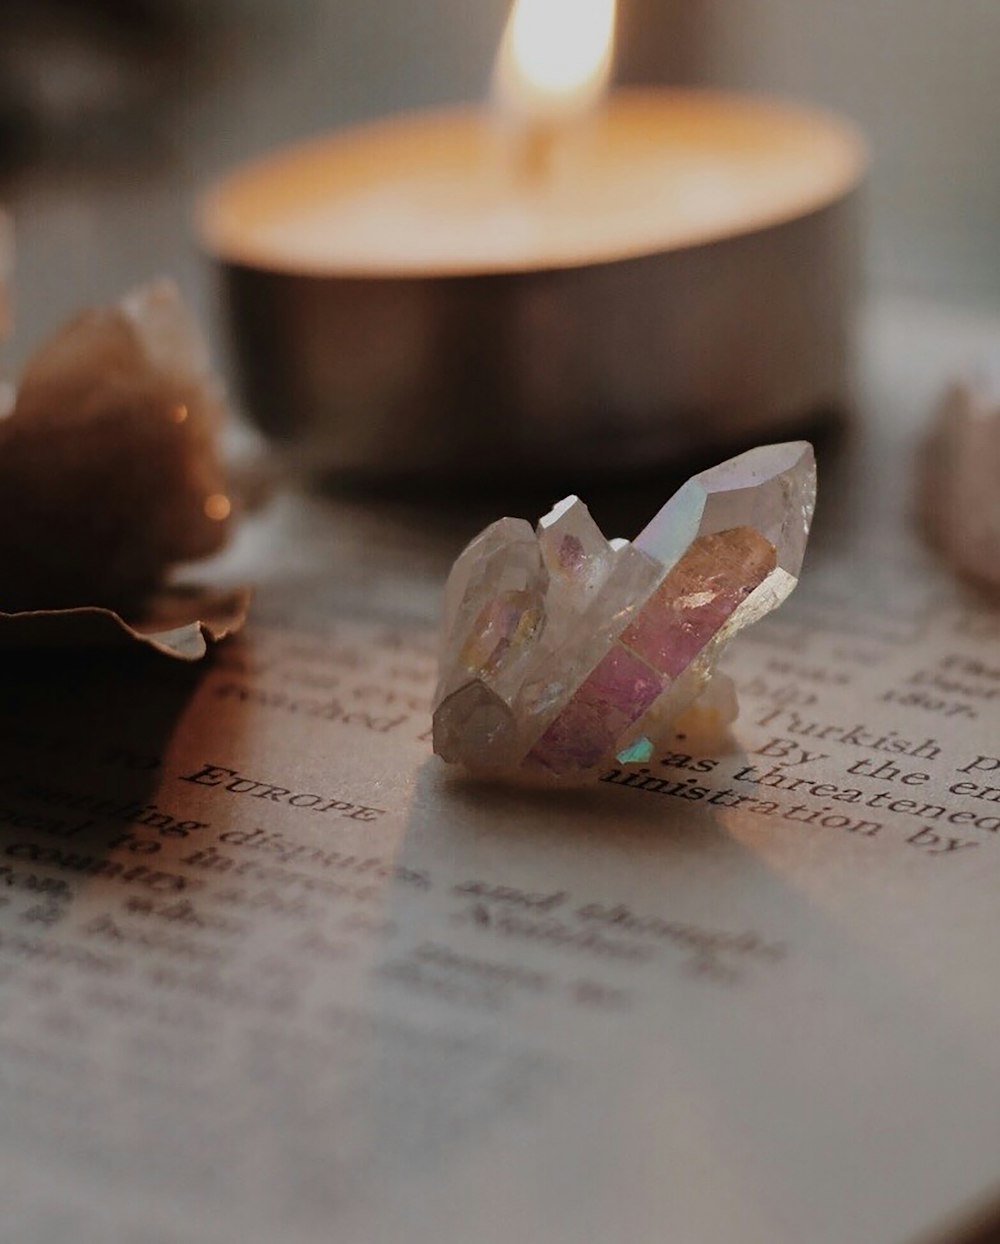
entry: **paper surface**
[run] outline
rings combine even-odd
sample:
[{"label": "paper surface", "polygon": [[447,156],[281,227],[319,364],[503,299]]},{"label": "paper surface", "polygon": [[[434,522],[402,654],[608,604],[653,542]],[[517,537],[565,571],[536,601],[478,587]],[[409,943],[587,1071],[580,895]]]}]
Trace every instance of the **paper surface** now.
[{"label": "paper surface", "polygon": [[1000,1191],[1000,990],[995,986],[1000,907],[1000,612],[960,589],[906,531],[907,451],[937,372],[909,367],[916,328],[894,320],[880,331],[868,401],[878,417],[847,446],[822,456],[816,541],[793,601],[734,643],[728,665],[744,704],[727,751],[678,744],[638,781],[613,777],[581,792],[527,793],[464,782],[431,757],[428,739],[436,595],[463,531],[434,540],[413,521],[358,505],[284,498],[248,528],[231,561],[233,579],[262,581],[248,631],[222,646],[206,670],[172,667],[141,655],[4,665],[0,729],[0,1180],[5,1238],[20,1244],[273,1244],[475,1244],[631,1241],[635,1244],[883,1244],[945,1237]]}]

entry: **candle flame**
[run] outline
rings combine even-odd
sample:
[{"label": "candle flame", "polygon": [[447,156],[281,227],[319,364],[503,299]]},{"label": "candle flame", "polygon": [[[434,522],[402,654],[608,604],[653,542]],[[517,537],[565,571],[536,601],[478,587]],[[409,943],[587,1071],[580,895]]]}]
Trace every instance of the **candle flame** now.
[{"label": "candle flame", "polygon": [[610,76],[613,52],[616,0],[515,0],[498,53],[494,78],[494,92],[502,111],[522,121],[545,125],[568,121],[591,110],[605,94]]}]

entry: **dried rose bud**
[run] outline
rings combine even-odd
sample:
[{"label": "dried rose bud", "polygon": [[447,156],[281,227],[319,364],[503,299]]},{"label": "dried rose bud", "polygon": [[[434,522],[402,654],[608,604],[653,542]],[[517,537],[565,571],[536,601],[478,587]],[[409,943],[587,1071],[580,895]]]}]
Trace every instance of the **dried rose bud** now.
[{"label": "dried rose bud", "polygon": [[172,564],[208,555],[224,544],[230,507],[216,439],[224,412],[221,390],[211,375],[204,347],[172,284],[163,282],[138,290],[115,309],[87,311],[68,324],[37,352],[25,369],[12,413],[0,422],[0,610],[88,605],[127,606],[158,584]]}]

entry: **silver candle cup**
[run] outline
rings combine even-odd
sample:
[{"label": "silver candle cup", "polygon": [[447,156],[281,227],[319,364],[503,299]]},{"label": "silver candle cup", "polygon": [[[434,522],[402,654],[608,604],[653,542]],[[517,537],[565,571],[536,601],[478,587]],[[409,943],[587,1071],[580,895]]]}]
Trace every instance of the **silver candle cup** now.
[{"label": "silver candle cup", "polygon": [[826,199],[797,214],[748,231],[610,261],[520,271],[358,275],[261,264],[218,242],[216,218],[227,193],[226,182],[206,200],[201,235],[218,268],[239,393],[251,418],[288,457],[313,469],[371,478],[508,478],[560,469],[604,473],[690,457],[715,449],[791,435],[812,417],[843,408],[849,399],[852,320],[857,295],[854,193],[863,163],[859,141],[856,178],[838,181]]}]

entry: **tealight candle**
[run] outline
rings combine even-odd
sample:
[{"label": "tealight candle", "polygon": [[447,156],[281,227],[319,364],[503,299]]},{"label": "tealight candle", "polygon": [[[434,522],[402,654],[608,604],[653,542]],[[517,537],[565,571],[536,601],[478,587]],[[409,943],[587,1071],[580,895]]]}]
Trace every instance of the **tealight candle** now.
[{"label": "tealight candle", "polygon": [[572,0],[578,37],[554,59],[528,53],[546,0],[517,0],[501,49],[493,88],[498,110],[449,109],[360,126],[272,155],[223,179],[200,205],[200,233],[224,274],[246,404],[264,429],[297,445],[318,466],[380,473],[521,471],[532,468],[625,466],[780,432],[794,422],[844,402],[853,268],[847,204],[865,166],[864,147],[854,130],[826,115],[786,105],[705,91],[621,91],[598,103],[610,62],[613,0]]}]

